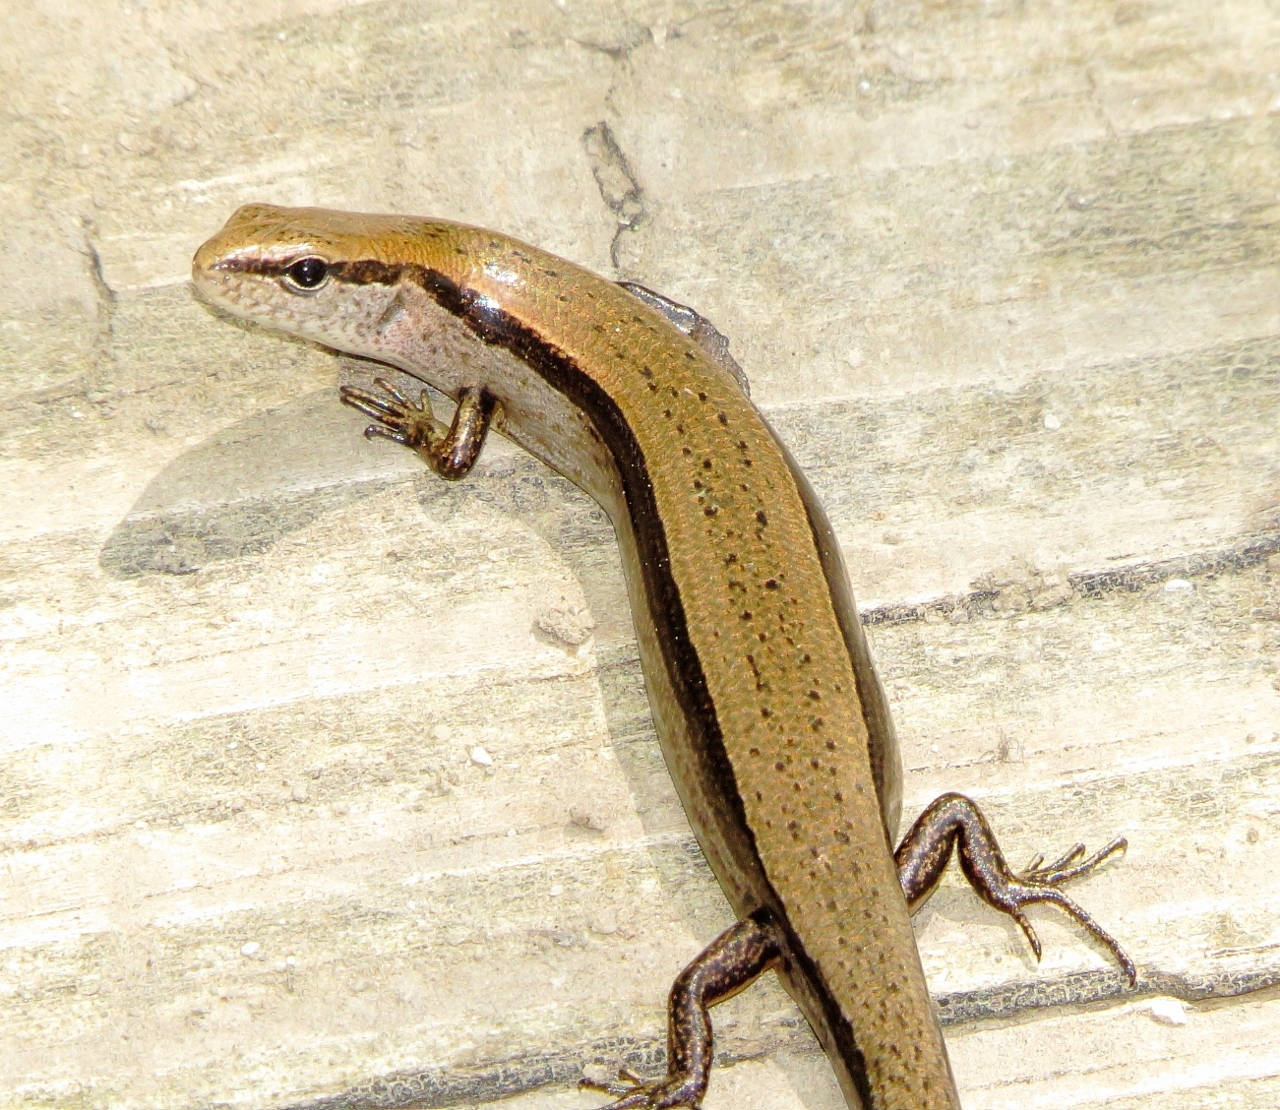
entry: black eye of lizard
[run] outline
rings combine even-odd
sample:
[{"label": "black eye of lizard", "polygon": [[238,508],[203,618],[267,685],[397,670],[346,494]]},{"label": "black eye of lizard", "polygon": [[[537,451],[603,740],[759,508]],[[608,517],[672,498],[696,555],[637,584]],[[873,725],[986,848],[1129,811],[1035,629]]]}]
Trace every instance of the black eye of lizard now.
[{"label": "black eye of lizard", "polygon": [[302,290],[312,291],[318,288],[327,279],[329,269],[328,265],[323,259],[315,257],[305,257],[295,262],[286,269],[285,274],[291,284]]}]

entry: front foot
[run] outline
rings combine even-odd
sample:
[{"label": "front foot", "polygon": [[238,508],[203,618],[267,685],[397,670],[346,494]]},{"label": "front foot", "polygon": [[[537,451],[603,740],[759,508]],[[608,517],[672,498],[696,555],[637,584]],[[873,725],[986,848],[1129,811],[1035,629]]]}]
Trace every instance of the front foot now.
[{"label": "front foot", "polygon": [[340,400],[375,420],[365,430],[366,438],[383,437],[418,451],[442,439],[448,435],[448,426],[436,419],[432,411],[427,390],[422,390],[419,401],[415,402],[407,397],[388,381],[380,377],[373,380],[378,392],[357,387],[343,385],[340,390]]},{"label": "front foot", "polygon": [[375,420],[365,430],[365,436],[386,438],[413,449],[442,478],[457,479],[469,472],[478,457],[498,406],[495,397],[483,388],[467,387],[459,391],[456,413],[451,427],[436,419],[432,412],[427,391],[423,390],[417,402],[411,400],[384,378],[374,380],[377,392],[353,386],[342,386],[340,400]]},{"label": "front foot", "polygon": [[597,1110],[672,1110],[676,1108],[699,1110],[706,1087],[705,1077],[700,1081],[692,1075],[669,1075],[661,1080],[646,1081],[628,1069],[619,1069],[618,1080],[612,1083],[601,1083],[583,1079],[578,1086],[621,1097]]}]

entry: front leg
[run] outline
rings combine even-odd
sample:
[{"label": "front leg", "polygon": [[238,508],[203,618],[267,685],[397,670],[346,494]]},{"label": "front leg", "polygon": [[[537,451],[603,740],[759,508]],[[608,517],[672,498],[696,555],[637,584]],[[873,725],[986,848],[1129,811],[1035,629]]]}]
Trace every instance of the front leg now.
[{"label": "front leg", "polygon": [[742,990],[781,958],[782,947],[776,927],[766,911],[759,911],[723,932],[677,977],[670,991],[668,1006],[668,1075],[649,1083],[626,1071],[620,1072],[620,1082],[605,1084],[584,1081],[581,1085],[621,1096],[600,1110],[697,1110],[707,1088],[713,1053],[713,1035],[708,1008]]},{"label": "front leg", "polygon": [[990,906],[1012,917],[1022,928],[1038,960],[1041,955],[1041,944],[1022,908],[1034,902],[1054,903],[1087,929],[1116,958],[1132,987],[1137,982],[1134,964],[1115,939],[1084,910],[1058,888],[1062,883],[1087,873],[1128,845],[1121,837],[1084,860],[1084,845],[1078,844],[1056,862],[1042,867],[1043,856],[1035,858],[1024,872],[1012,873],[984,815],[973,801],[957,792],[941,795],[919,816],[895,853],[901,885],[912,913],[931,895],[955,847],[968,882]]},{"label": "front leg", "polygon": [[459,393],[452,426],[447,426],[433,416],[427,390],[422,390],[418,403],[411,401],[385,379],[377,377],[374,382],[379,392],[351,386],[341,386],[340,397],[343,402],[373,418],[375,422],[365,429],[365,436],[386,438],[411,448],[441,477],[453,480],[465,476],[477,460],[493,419],[499,408],[496,397],[480,387],[464,387]]}]

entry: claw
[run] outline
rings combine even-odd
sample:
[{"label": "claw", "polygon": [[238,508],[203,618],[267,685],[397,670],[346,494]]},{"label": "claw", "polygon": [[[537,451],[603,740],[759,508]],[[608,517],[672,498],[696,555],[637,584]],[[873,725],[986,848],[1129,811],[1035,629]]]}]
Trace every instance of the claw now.
[{"label": "claw", "polygon": [[[403,408],[413,408],[414,406],[393,384],[383,377],[376,377],[373,382]],[[421,399],[418,407],[429,411],[429,403],[427,391],[423,390],[421,394]]]},{"label": "claw", "polygon": [[380,398],[362,390],[348,389],[344,388],[341,397],[342,401],[352,407],[377,420],[392,418],[397,415],[396,409]]},{"label": "claw", "polygon": [[379,438],[385,438],[402,445],[413,446],[408,433],[383,424],[372,424],[365,427],[363,434],[366,439]]},{"label": "claw", "polygon": [[1042,960],[1042,945],[1029,919],[1023,913],[1015,911],[1011,915],[1022,930],[1038,962]]}]

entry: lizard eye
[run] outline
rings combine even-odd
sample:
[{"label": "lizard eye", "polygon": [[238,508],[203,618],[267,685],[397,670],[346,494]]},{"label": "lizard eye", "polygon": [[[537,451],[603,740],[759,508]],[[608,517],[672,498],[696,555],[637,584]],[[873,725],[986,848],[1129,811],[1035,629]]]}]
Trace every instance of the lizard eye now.
[{"label": "lizard eye", "polygon": [[327,279],[329,272],[328,264],[322,259],[317,257],[305,257],[291,264],[285,271],[285,280],[298,291],[313,291],[319,288]]}]

